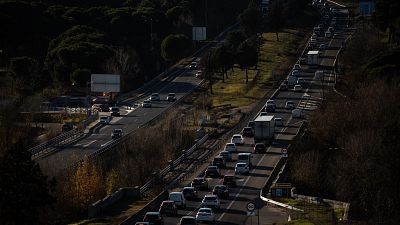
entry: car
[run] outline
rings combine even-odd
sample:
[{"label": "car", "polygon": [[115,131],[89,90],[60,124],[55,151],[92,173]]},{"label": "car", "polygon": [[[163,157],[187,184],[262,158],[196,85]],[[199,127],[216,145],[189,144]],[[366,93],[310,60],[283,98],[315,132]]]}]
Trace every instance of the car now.
[{"label": "car", "polygon": [[306,83],[305,79],[301,78],[300,77],[297,81],[297,84],[302,85],[304,85]]},{"label": "car", "polygon": [[296,77],[300,76],[300,71],[296,69],[292,71],[291,75]]},{"label": "car", "polygon": [[242,135],[246,137],[252,137],[254,136],[254,132],[253,128],[249,127],[244,127],[242,130]]},{"label": "car", "polygon": [[150,223],[148,222],[136,222],[135,225],[150,225]]},{"label": "car", "polygon": [[228,151],[221,151],[219,155],[220,156],[224,158],[226,162],[227,161],[231,161],[232,159],[232,153]]},{"label": "car", "polygon": [[212,164],[213,166],[217,166],[219,168],[226,168],[226,160],[221,156],[216,156],[213,160]]},{"label": "car", "polygon": [[301,68],[300,64],[296,63],[293,68],[295,70],[301,70]]},{"label": "car", "polygon": [[284,91],[288,90],[288,88],[287,84],[284,83],[280,85],[280,90]]},{"label": "car", "polygon": [[191,187],[193,187],[199,190],[207,190],[208,188],[208,181],[203,177],[196,177],[191,183]]},{"label": "car", "polygon": [[111,116],[120,116],[120,111],[119,107],[111,107]]},{"label": "car", "polygon": [[143,221],[146,222],[148,222],[153,225],[163,225],[164,223],[163,218],[159,212],[147,212],[144,217]]},{"label": "car", "polygon": [[236,182],[235,177],[234,175],[231,175],[227,174],[229,175],[225,175],[223,179],[223,185],[225,185],[229,186],[234,187],[236,186]]},{"label": "car", "polygon": [[235,169],[235,173],[238,174],[248,174],[250,171],[250,169],[247,163],[243,163],[239,162],[241,163],[236,163]]},{"label": "car", "polygon": [[302,86],[298,84],[296,85],[295,85],[293,90],[295,91],[293,92],[301,92],[302,90]]},{"label": "car", "polygon": [[166,100],[172,102],[176,100],[176,94],[174,93],[169,93],[166,98]]},{"label": "car", "polygon": [[268,99],[265,105],[265,111],[267,112],[271,112],[269,113],[275,112],[276,107],[275,102],[275,101],[270,99],[269,101]]},{"label": "car", "polygon": [[203,73],[202,72],[201,70],[198,70],[195,75],[196,78],[201,78]]},{"label": "car", "polygon": [[191,200],[196,199],[198,194],[196,190],[196,188],[192,187],[184,187],[182,190],[182,192],[185,198],[189,200]]},{"label": "car", "polygon": [[150,97],[150,101],[160,101],[160,97],[159,93],[152,93]]},{"label": "car", "polygon": [[320,52],[321,50],[325,50],[326,49],[325,44],[320,44],[319,48]]},{"label": "car", "polygon": [[255,144],[253,150],[254,148],[254,153],[266,153],[266,145],[263,143],[257,143]]},{"label": "car", "polygon": [[249,121],[247,125],[247,127],[251,127],[254,131],[255,125],[254,121]]},{"label": "car", "polygon": [[220,201],[217,195],[205,195],[201,203],[201,206],[204,207],[216,209],[220,209]]},{"label": "car", "polygon": [[235,143],[228,143],[225,145],[225,149],[223,150],[227,151],[232,152],[237,152],[237,148]]},{"label": "car", "polygon": [[244,144],[244,140],[242,135],[240,134],[234,134],[231,139],[231,143],[234,143],[236,145],[242,145]]},{"label": "car", "polygon": [[116,129],[115,128],[111,134],[111,138],[113,139],[117,139],[122,137],[123,135],[123,130],[119,128]]},{"label": "car", "polygon": [[292,110],[292,118],[303,118],[304,114],[303,116],[303,111],[300,109],[296,109]]},{"label": "car", "polygon": [[205,177],[210,177],[217,178],[221,176],[219,168],[216,166],[208,166],[205,172]]},{"label": "car", "polygon": [[333,32],[334,32],[334,29],[331,25],[328,29],[328,31]]},{"label": "car", "polygon": [[176,206],[180,208],[186,208],[186,200],[182,192],[172,192],[170,193],[169,194],[169,200],[173,201]]},{"label": "car", "polygon": [[109,124],[111,119],[110,118],[109,116],[100,116],[100,121],[99,119],[100,124]]},{"label": "car", "polygon": [[260,112],[260,115],[258,116],[268,116],[268,112]]},{"label": "car", "polygon": [[325,37],[327,38],[331,38],[332,36],[332,32],[328,30],[328,31],[325,32]]},{"label": "car", "polygon": [[178,211],[176,206],[174,202],[169,200],[165,201],[163,201],[160,206],[159,211],[160,215],[165,215],[176,216],[178,215]]},{"label": "car", "polygon": [[152,104],[150,100],[144,100],[142,104],[142,107],[145,108],[151,108],[152,106]]},{"label": "car", "polygon": [[62,132],[64,132],[71,131],[73,128],[73,124],[69,123],[64,123],[62,126]]},{"label": "car", "polygon": [[292,101],[287,101],[285,105],[285,108],[290,110],[295,108],[295,103]]},{"label": "car", "polygon": [[192,216],[183,216],[180,220],[178,224],[176,225],[194,225],[198,224],[196,222],[196,218]]},{"label": "car", "polygon": [[194,70],[198,68],[197,63],[198,62],[191,62],[190,66],[189,64],[189,69],[190,69]]},{"label": "car", "polygon": [[215,216],[211,208],[200,208],[197,213],[196,216],[196,221],[199,222],[214,222],[215,220]]},{"label": "car", "polygon": [[217,196],[222,199],[228,199],[229,197],[229,190],[227,186],[225,185],[216,185],[213,189],[212,194]]}]

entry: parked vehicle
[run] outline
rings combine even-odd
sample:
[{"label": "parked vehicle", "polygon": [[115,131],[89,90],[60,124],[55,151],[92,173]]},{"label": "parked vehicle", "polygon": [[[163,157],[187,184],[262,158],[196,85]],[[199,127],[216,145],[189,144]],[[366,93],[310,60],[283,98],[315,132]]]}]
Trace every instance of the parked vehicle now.
[{"label": "parked vehicle", "polygon": [[194,225],[198,224],[196,222],[196,218],[192,216],[183,216],[180,220],[178,224],[179,225]]},{"label": "parked vehicle", "polygon": [[117,128],[116,130],[115,128],[111,134],[111,138],[113,139],[117,139],[123,136],[123,131],[124,130],[120,129]]},{"label": "parked vehicle", "polygon": [[169,195],[169,200],[173,201],[178,208],[186,208],[186,200],[182,192],[171,192]]},{"label": "parked vehicle", "polygon": [[242,135],[240,134],[234,134],[231,139],[231,143],[234,143],[236,145],[242,145],[244,144],[244,140]]},{"label": "parked vehicle", "polygon": [[250,170],[250,169],[247,163],[243,163],[239,162],[241,163],[237,163],[235,167],[235,173],[238,174],[248,174]]},{"label": "parked vehicle", "polygon": [[275,131],[275,129],[274,116],[258,116],[254,122],[255,122],[254,136],[254,142],[256,143],[260,142],[269,143],[274,139]]},{"label": "parked vehicle", "polygon": [[225,151],[233,152],[237,152],[237,148],[235,143],[227,143],[225,146]]},{"label": "parked vehicle", "polygon": [[120,116],[120,111],[119,107],[112,107],[111,110],[111,116]]},{"label": "parked vehicle", "polygon": [[228,151],[221,151],[219,155],[220,156],[222,156],[225,160],[226,161],[231,161],[232,159],[232,153]]},{"label": "parked vehicle", "polygon": [[191,183],[191,187],[193,187],[199,190],[207,190],[208,188],[208,181],[203,177],[196,177]]},{"label": "parked vehicle", "polygon": [[159,211],[160,215],[165,215],[176,216],[178,215],[178,211],[176,206],[174,202],[172,201],[163,201],[160,206]]},{"label": "parked vehicle", "polygon": [[166,98],[166,100],[172,102],[176,100],[176,94],[174,93],[169,93]]},{"label": "parked vehicle", "polygon": [[108,116],[100,116],[100,120],[98,121],[102,124],[105,124],[106,125],[110,123],[111,118]]},{"label": "parked vehicle", "polygon": [[184,196],[187,200],[192,200],[196,199],[198,194],[195,188],[193,187],[184,187],[182,190],[182,192]]},{"label": "parked vehicle", "polygon": [[254,136],[254,132],[252,128],[250,127],[244,127],[242,131],[242,135],[246,137],[252,137]]},{"label": "parked vehicle", "polygon": [[217,178],[221,176],[220,171],[217,166],[208,166],[205,172],[205,177],[210,177]]},{"label": "parked vehicle", "polygon": [[220,201],[218,197],[219,196],[213,195],[205,195],[201,203],[201,206],[204,207],[216,209],[220,209]]},{"label": "parked vehicle", "polygon": [[211,208],[200,208],[197,213],[196,216],[196,221],[199,222],[214,222],[215,220],[215,216]]},{"label": "parked vehicle", "polygon": [[159,212],[147,212],[145,215],[144,219],[143,220],[144,222],[148,222],[152,225],[163,225],[164,223],[164,221],[162,217]]},{"label": "parked vehicle", "polygon": [[272,113],[275,112],[276,107],[275,102],[275,101],[270,99],[269,101],[268,99],[265,105],[265,111],[268,112]]},{"label": "parked vehicle", "polygon": [[250,169],[252,166],[252,159],[253,157],[251,153],[239,153],[237,159],[237,163],[246,163],[249,167]]},{"label": "parked vehicle", "polygon": [[229,190],[227,186],[225,185],[216,185],[213,190],[212,193],[212,194],[217,196],[222,199],[228,199],[229,197]]},{"label": "parked vehicle", "polygon": [[216,156],[213,160],[212,164],[213,166],[217,166],[219,168],[224,168],[226,167],[226,163],[225,159],[221,156]]},{"label": "parked vehicle", "polygon": [[142,107],[145,108],[151,108],[152,106],[152,104],[150,100],[144,100],[142,104]]},{"label": "parked vehicle", "polygon": [[254,153],[266,153],[266,145],[263,143],[256,143],[254,146]]},{"label": "parked vehicle", "polygon": [[223,179],[223,185],[225,185],[229,186],[234,187],[236,186],[236,182],[235,177],[234,175],[225,175]]},{"label": "parked vehicle", "polygon": [[150,97],[150,101],[160,101],[160,97],[159,93],[152,93]]}]

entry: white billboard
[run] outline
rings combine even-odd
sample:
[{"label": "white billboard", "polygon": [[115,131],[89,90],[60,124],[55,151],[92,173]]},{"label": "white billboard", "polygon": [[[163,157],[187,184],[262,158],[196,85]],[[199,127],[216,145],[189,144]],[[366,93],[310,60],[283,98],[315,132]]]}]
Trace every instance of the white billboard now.
[{"label": "white billboard", "polygon": [[206,40],[206,27],[193,27],[192,30],[192,40],[195,41],[199,41]]},{"label": "white billboard", "polygon": [[120,75],[112,74],[92,74],[91,77],[91,92],[101,92],[116,93],[120,92]]}]

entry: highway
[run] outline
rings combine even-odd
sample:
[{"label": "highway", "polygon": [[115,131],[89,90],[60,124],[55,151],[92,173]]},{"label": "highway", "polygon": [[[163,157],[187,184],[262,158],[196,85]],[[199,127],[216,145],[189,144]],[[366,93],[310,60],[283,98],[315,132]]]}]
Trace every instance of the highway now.
[{"label": "highway", "polygon": [[[196,70],[190,70],[187,68],[182,68],[173,80],[163,80],[156,85],[148,89],[143,93],[138,94],[143,97],[136,101],[132,100],[124,101],[121,107],[121,117],[113,117],[109,125],[102,125],[95,129],[92,134],[61,150],[44,158],[39,159],[37,160],[40,165],[55,169],[63,169],[90,154],[111,143],[111,132],[116,128],[122,128],[125,134],[137,129],[140,126],[150,121],[161,114],[170,107],[171,107],[173,103],[165,100],[168,93],[172,92],[176,93],[177,100],[181,99],[184,96],[195,89],[202,81],[201,79],[194,77]],[[152,108],[142,108],[141,106],[133,108],[128,108],[136,102],[142,103],[144,99],[148,99],[153,92],[158,92],[160,95],[161,101],[152,101]],[[103,114],[110,115],[110,113],[100,113]]]}]

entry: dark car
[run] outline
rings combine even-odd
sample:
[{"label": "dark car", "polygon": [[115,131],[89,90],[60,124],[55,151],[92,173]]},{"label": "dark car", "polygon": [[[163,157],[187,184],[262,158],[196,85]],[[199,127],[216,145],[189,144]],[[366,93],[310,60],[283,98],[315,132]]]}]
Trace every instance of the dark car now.
[{"label": "dark car", "polygon": [[72,131],[71,130],[73,129],[73,125],[69,123],[64,123],[62,126],[62,132]]},{"label": "dark car", "polygon": [[229,190],[227,186],[225,185],[216,185],[213,190],[212,193],[213,195],[217,195],[219,198],[224,199],[228,199],[229,197]]},{"label": "dark car", "polygon": [[184,216],[180,219],[180,223],[179,221],[178,225],[194,225],[198,224],[196,222],[196,218],[192,216]]},{"label": "dark car", "polygon": [[249,127],[244,127],[242,131],[243,136],[248,137],[253,137],[254,135],[254,133],[253,128]]},{"label": "dark car", "polygon": [[197,192],[195,187],[184,187],[182,190],[182,192],[185,198],[189,200],[192,200],[197,198]]},{"label": "dark car", "polygon": [[120,109],[117,107],[112,107],[111,110],[111,116],[120,116]]},{"label": "dark car", "polygon": [[209,177],[216,178],[220,177],[220,172],[217,166],[208,166],[205,172],[205,177]]},{"label": "dark car", "polygon": [[122,137],[123,136],[123,132],[122,129],[114,129],[111,135],[112,140],[113,139],[117,139]]},{"label": "dark car", "polygon": [[266,153],[266,145],[263,143],[256,143],[254,147],[254,153]]},{"label": "dark car", "polygon": [[233,186],[236,186],[236,182],[235,177],[234,175],[225,175],[223,179],[223,185],[231,186],[235,187]]},{"label": "dark car", "polygon": [[207,190],[208,188],[208,181],[203,177],[198,177],[194,179],[191,183],[191,187],[193,187],[200,190]]},{"label": "dark car", "polygon": [[148,222],[153,225],[163,225],[164,223],[163,219],[160,213],[158,212],[147,212],[143,220],[144,222]]},{"label": "dark car", "polygon": [[101,112],[109,112],[110,110],[109,105],[107,104],[101,104],[100,106]]},{"label": "dark car", "polygon": [[213,160],[212,164],[213,166],[217,166],[219,168],[224,168],[226,167],[226,163],[225,159],[221,156],[216,156]]},{"label": "dark car", "polygon": [[283,83],[285,84],[281,84],[280,89],[280,90],[285,91],[289,90],[288,89],[288,88],[287,84]]},{"label": "dark car", "polygon": [[176,216],[178,213],[177,207],[175,205],[173,201],[163,201],[160,206],[159,211],[160,215],[167,215]]},{"label": "dark car", "polygon": [[249,121],[247,127],[251,127],[254,131],[255,125],[254,121]]}]

